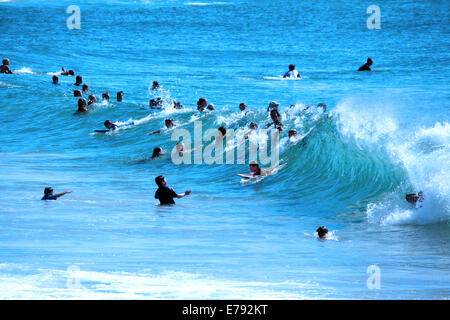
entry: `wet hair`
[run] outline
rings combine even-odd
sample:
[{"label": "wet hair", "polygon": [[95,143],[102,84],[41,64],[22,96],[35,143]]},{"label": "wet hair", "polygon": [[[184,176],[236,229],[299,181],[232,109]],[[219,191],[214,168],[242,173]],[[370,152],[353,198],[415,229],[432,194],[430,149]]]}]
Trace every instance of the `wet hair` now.
[{"label": "wet hair", "polygon": [[215,104],[209,104],[207,107],[207,109],[211,111],[215,110],[214,105]]},{"label": "wet hair", "polygon": [[76,83],[78,84],[82,84],[83,80],[81,75],[77,75],[79,76],[76,76]]},{"label": "wet hair", "polygon": [[[207,102],[206,98],[200,98],[197,102],[197,109],[204,108],[207,104]],[[204,104],[205,106],[203,106]]]},{"label": "wet hair", "polygon": [[290,71],[295,70],[295,65],[294,64],[290,64],[289,67],[289,69]]},{"label": "wet hair", "polygon": [[82,97],[82,92],[79,90],[74,90],[74,97]]},{"label": "wet hair", "polygon": [[372,58],[368,57],[370,58],[368,58],[366,63],[368,64],[370,64],[368,63],[373,64],[373,62]]},{"label": "wet hair", "polygon": [[82,112],[86,112],[87,110],[86,105],[87,107],[87,103],[86,99],[83,98],[79,98],[78,101],[78,111]]},{"label": "wet hair", "polygon": [[158,89],[160,85],[159,85],[158,81],[153,81],[152,89]]},{"label": "wet hair", "polygon": [[155,178],[155,183],[156,183],[158,187],[162,187],[163,186],[164,176],[161,175]]},{"label": "wet hair", "polygon": [[106,120],[104,123],[104,126],[109,129],[110,125],[112,125],[112,122],[110,120]]},{"label": "wet hair", "polygon": [[68,73],[69,75],[74,76],[75,74],[74,70],[69,70]]},{"label": "wet hair", "polygon": [[242,102],[244,103],[240,103],[239,106],[239,107],[241,110],[245,110],[247,107],[246,103]]},{"label": "wet hair", "polygon": [[102,94],[102,99],[104,99],[109,100],[110,98],[109,92],[106,92]]},{"label": "wet hair", "polygon": [[276,115],[276,117],[277,121],[281,116],[279,112],[275,109],[273,109],[270,111],[270,115],[273,120],[274,118],[273,114],[274,115]]},{"label": "wet hair", "polygon": [[183,104],[182,103],[178,101],[174,101],[174,107],[175,109],[179,109],[183,108]]},{"label": "wet hair", "polygon": [[[123,100],[122,99],[124,94],[123,91],[118,91],[116,96],[118,101]],[[119,99],[120,96],[120,100]]]},{"label": "wet hair", "polygon": [[51,194],[53,192],[53,188],[49,187],[46,187],[44,190],[44,194],[47,195]]},{"label": "wet hair", "polygon": [[57,77],[59,76],[53,75],[52,79],[53,81],[53,83],[57,83],[59,78]]},{"label": "wet hair", "polygon": [[226,128],[222,126],[218,128],[218,131],[220,131],[224,137],[226,134]]},{"label": "wet hair", "polygon": [[88,101],[89,99],[88,104],[90,103],[90,104],[98,102],[97,101],[97,99],[95,95],[89,95],[88,99]]},{"label": "wet hair", "polygon": [[160,147],[156,147],[155,149],[154,147],[152,158],[159,157],[162,153],[162,148]]},{"label": "wet hair", "polygon": [[89,85],[87,84],[83,84],[82,89],[83,93],[84,92],[89,90]]},{"label": "wet hair", "polygon": [[315,231],[317,232],[319,237],[322,238],[327,234],[328,234],[328,230],[325,226],[321,226]]},{"label": "wet hair", "polygon": [[294,136],[298,133],[297,132],[295,129],[292,129],[288,131],[288,135],[289,137]]},{"label": "wet hair", "polygon": [[167,128],[167,124],[166,123],[168,122],[172,124],[173,125],[174,125],[174,121],[173,118],[169,118],[165,119],[165,124]]},{"label": "wet hair", "polygon": [[5,65],[9,65],[9,61],[10,62],[8,58],[5,58],[2,60],[2,64]]}]

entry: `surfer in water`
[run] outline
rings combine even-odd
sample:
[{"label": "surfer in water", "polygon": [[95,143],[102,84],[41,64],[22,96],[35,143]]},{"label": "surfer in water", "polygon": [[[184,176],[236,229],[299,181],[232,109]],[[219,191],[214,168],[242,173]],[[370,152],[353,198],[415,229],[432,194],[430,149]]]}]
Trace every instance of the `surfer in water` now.
[{"label": "surfer in water", "polygon": [[151,158],[153,159],[161,157],[165,154],[164,153],[161,147],[156,147],[155,149],[154,147],[153,153]]},{"label": "surfer in water", "polygon": [[2,61],[2,65],[0,67],[0,73],[7,74],[12,74],[14,73],[10,68],[9,66],[10,62],[8,58],[4,58]]},{"label": "surfer in water", "polygon": [[160,89],[160,85],[159,85],[158,81],[153,81],[152,88],[152,90],[158,90]]},{"label": "surfer in water", "polygon": [[324,226],[320,226],[316,231],[318,235],[319,239],[324,240],[326,239],[328,233],[328,229]]},{"label": "surfer in water", "polygon": [[60,197],[65,195],[66,194],[73,192],[71,191],[65,191],[57,194],[53,194],[53,188],[49,187],[46,187],[44,190],[44,195],[42,199],[40,200],[55,200]]},{"label": "surfer in water", "polygon": [[76,76],[76,81],[74,85],[77,86],[81,85],[83,82],[82,76],[81,75],[77,75],[79,76]]},{"label": "surfer in water", "polygon": [[78,109],[76,113],[87,113],[88,111],[87,106],[87,102],[85,98],[79,98],[78,101]]},{"label": "surfer in water", "polygon": [[95,95],[89,95],[88,100],[88,106],[92,104],[97,103],[97,97],[96,99]]},{"label": "surfer in water", "polygon": [[79,90],[74,90],[74,97],[82,97],[82,92]]},{"label": "surfer in water", "polygon": [[272,170],[268,168],[260,168],[259,164],[256,161],[252,161],[249,166],[253,176],[266,176],[270,174],[271,174]]},{"label": "surfer in water", "polygon": [[169,119],[165,119],[165,127],[161,129],[148,133],[148,135],[152,135],[158,133],[160,133],[168,129],[170,129],[174,127],[175,126],[173,118],[167,118]]},{"label": "surfer in water", "polygon": [[411,204],[416,205],[418,201],[421,202],[425,201],[424,200],[423,191],[421,191],[416,194],[415,193],[407,194],[405,198],[407,202],[408,202]]},{"label": "surfer in water", "polygon": [[87,84],[83,84],[82,88],[82,92],[86,94],[89,93],[89,85]]},{"label": "surfer in water", "polygon": [[160,203],[160,205],[175,205],[174,198],[180,199],[192,193],[188,190],[181,194],[177,194],[172,188],[167,187],[167,182],[164,176],[159,176],[155,178],[155,183],[157,184],[158,188],[156,192],[155,193],[155,199],[159,199]]},{"label": "surfer in water", "polygon": [[273,122],[272,122],[267,125],[267,129],[268,128],[273,125],[275,129],[279,130],[280,132],[282,129],[283,125],[279,119],[281,115],[279,113],[276,109],[272,109],[270,112],[270,116]]},{"label": "surfer in water", "polygon": [[113,131],[117,129],[118,129],[119,126],[113,123],[109,120],[107,120],[104,122],[104,126],[109,130],[113,130]]},{"label": "surfer in water", "polygon": [[366,63],[359,68],[358,71],[371,71],[370,65],[371,66],[373,64],[373,60],[370,58],[368,58]]},{"label": "surfer in water", "polygon": [[75,74],[74,70],[70,70],[68,71],[63,67],[61,72],[60,75],[67,76],[74,76]]},{"label": "surfer in water", "polygon": [[109,101],[110,100],[110,96],[109,92],[106,92],[102,94],[102,99],[105,100]]},{"label": "surfer in water", "polygon": [[206,108],[208,106],[208,102],[207,102],[206,98],[200,98],[197,102],[197,109],[198,111],[203,112]]},{"label": "surfer in water", "polygon": [[289,71],[288,71],[284,74],[283,78],[302,78],[297,70],[295,70],[295,66],[296,65],[292,64],[290,65],[289,66]]},{"label": "surfer in water", "polygon": [[117,100],[118,102],[122,102],[124,94],[123,91],[121,91],[117,92],[117,96],[116,94]]},{"label": "surfer in water", "polygon": [[58,80],[59,80],[58,76],[54,75],[53,75],[52,79],[52,83],[56,85],[58,84]]}]

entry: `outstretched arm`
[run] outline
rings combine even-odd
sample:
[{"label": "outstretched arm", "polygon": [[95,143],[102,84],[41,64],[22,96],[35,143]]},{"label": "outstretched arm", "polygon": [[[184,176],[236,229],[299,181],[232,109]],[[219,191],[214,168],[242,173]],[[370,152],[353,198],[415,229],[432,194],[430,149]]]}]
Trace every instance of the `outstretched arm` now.
[{"label": "outstretched arm", "polygon": [[56,194],[55,193],[56,198],[58,198],[65,195],[65,194],[72,193],[72,191],[64,191],[64,192]]},{"label": "outstretched arm", "polygon": [[148,135],[152,135],[158,133],[162,132],[161,131],[161,129],[153,132],[148,133]]},{"label": "outstretched arm", "polygon": [[188,190],[186,191],[184,192],[186,193],[178,194],[177,197],[178,199],[182,198],[192,193],[190,192],[192,191]]}]

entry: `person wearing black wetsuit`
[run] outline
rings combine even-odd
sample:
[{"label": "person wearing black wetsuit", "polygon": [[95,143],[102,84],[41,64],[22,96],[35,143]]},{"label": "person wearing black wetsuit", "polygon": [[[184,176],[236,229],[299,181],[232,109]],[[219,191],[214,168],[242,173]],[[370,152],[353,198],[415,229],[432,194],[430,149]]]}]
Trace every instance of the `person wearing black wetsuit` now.
[{"label": "person wearing black wetsuit", "polygon": [[373,64],[373,60],[370,58],[368,58],[366,64],[365,64],[358,69],[358,71],[371,71],[370,65],[371,66]]},{"label": "person wearing black wetsuit", "polygon": [[159,176],[155,178],[155,181],[158,186],[158,188],[155,194],[155,199],[159,199],[160,203],[160,205],[171,205],[175,204],[174,199],[175,198],[179,199],[190,194],[192,192],[189,190],[186,191],[182,194],[178,194],[171,188],[167,187],[167,182],[164,176]]}]

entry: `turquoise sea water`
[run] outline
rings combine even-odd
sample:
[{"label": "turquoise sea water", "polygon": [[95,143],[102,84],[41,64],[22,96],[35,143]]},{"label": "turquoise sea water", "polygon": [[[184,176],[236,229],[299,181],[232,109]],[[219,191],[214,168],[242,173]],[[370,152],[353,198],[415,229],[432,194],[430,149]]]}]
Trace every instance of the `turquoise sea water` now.
[{"label": "turquoise sea water", "polygon": [[[321,299],[448,299],[450,295],[450,231],[449,82],[449,1],[217,1],[31,1],[0,2],[0,55],[9,58],[14,75],[0,74],[0,189],[0,299],[21,298],[141,298],[222,299],[226,298]],[[221,126],[237,129],[255,120],[262,128],[269,120],[266,108],[271,100],[278,101],[285,129],[281,133],[280,171],[259,181],[243,182],[236,174],[249,172],[248,164],[174,165],[169,155],[157,160],[148,160],[157,145],[170,153],[176,142],[171,140],[171,131],[150,136],[145,133],[162,128],[165,118],[172,117],[180,126],[193,134],[194,120],[201,120],[204,130]],[[98,102],[87,115],[75,115],[74,77],[60,76],[60,86],[53,86],[50,79],[63,67],[77,71],[99,99],[105,90],[113,96],[109,103]],[[180,193],[190,189],[193,193],[172,207],[159,207],[155,198],[155,176],[165,174],[170,186]],[[152,111],[148,107],[149,99],[161,96],[183,102],[183,110]],[[92,134],[93,129],[102,129],[105,119],[123,122],[133,119],[137,125],[109,134]],[[74,4],[81,9],[81,29],[68,30],[66,7]],[[370,4],[381,8],[381,29],[369,30],[366,24]],[[403,200],[406,193],[423,190],[426,199],[417,211]],[[380,272],[380,289],[369,289],[367,267],[377,265]],[[39,201],[48,185],[57,191],[74,190],[56,201]],[[215,105],[217,111],[201,114],[196,111],[196,101],[203,96]],[[303,79],[287,81],[281,78],[290,63],[295,63]],[[294,128],[301,134],[309,133],[304,143],[292,144],[287,138],[287,130]],[[332,234],[328,241],[318,241],[314,233],[319,225],[326,225]],[[374,59],[373,72],[355,72],[369,56]],[[322,102],[328,106],[326,114],[313,108],[303,113],[304,107]],[[245,102],[253,113],[245,118],[238,110],[239,102]],[[164,91],[149,91],[153,80],[159,81]],[[124,90],[124,101],[120,104],[113,99],[117,91]]]}]

